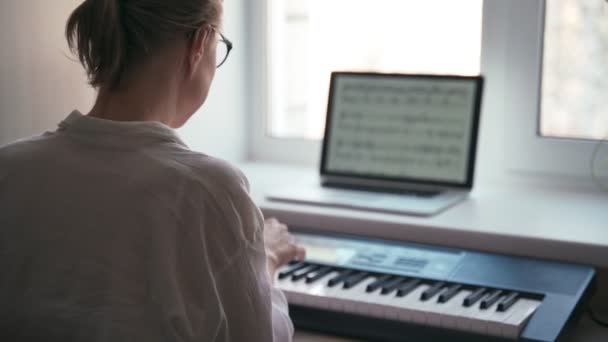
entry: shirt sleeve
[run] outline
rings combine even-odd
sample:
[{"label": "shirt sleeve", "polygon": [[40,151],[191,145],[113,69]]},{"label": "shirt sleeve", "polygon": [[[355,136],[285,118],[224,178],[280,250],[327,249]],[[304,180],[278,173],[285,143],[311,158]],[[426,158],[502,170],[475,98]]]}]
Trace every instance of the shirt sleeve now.
[{"label": "shirt sleeve", "polygon": [[293,325],[289,316],[287,301],[283,293],[271,284],[266,268],[265,255],[254,249],[249,249],[240,254],[231,265],[225,268],[217,280],[217,288],[227,324],[225,334],[226,340],[260,342],[272,341],[277,342],[287,342],[292,341],[294,330]]},{"label": "shirt sleeve", "polygon": [[228,182],[229,203],[219,201],[218,209],[223,223],[217,226],[239,230],[233,235],[233,239],[241,240],[243,244],[239,251],[231,257],[229,261],[221,270],[216,280],[216,290],[222,303],[222,308],[226,323],[226,340],[237,341],[266,342],[270,341],[281,342],[291,342],[295,330],[289,316],[287,300],[282,292],[273,285],[267,269],[267,257],[265,251],[263,234],[264,228],[264,220],[261,212],[249,195],[249,185],[246,178],[239,172],[234,172],[231,178],[238,182]]}]

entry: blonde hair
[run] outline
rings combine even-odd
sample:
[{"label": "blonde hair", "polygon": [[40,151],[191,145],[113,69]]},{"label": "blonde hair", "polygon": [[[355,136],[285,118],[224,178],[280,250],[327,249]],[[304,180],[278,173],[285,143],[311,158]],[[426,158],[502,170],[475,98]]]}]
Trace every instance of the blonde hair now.
[{"label": "blonde hair", "polygon": [[96,88],[105,87],[112,89],[117,87],[126,74],[134,65],[142,62],[156,50],[163,47],[163,45],[198,28],[205,23],[217,24],[221,17],[222,6],[219,0],[86,0],[69,16],[66,28],[66,37],[71,51],[76,54],[86,70],[91,85]]}]

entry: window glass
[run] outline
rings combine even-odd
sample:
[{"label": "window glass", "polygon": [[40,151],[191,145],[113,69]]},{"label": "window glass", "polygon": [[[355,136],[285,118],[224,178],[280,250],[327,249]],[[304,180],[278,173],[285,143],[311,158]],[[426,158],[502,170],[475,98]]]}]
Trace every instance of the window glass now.
[{"label": "window glass", "polygon": [[330,75],[331,71],[369,71],[472,75],[480,73],[482,17],[482,0],[470,0],[464,1],[442,0],[271,0],[271,28],[270,33],[271,57],[270,70],[272,83],[270,96],[271,102],[267,131],[269,135],[277,137],[320,139],[323,131]]},{"label": "window glass", "polygon": [[601,139],[608,137],[608,5],[605,1],[591,0],[551,0],[546,2],[544,46],[540,132],[543,136],[564,138]]}]

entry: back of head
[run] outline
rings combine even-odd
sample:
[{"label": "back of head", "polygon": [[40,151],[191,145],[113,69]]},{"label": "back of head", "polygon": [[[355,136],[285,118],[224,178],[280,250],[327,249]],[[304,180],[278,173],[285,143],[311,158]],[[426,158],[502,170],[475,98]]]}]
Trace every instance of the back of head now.
[{"label": "back of head", "polygon": [[217,24],[221,17],[221,0],[85,0],[71,15],[67,23],[66,34],[70,48],[77,54],[88,75],[90,83],[93,87],[112,89],[117,87],[134,66],[140,63],[173,40],[199,28],[203,24]]}]

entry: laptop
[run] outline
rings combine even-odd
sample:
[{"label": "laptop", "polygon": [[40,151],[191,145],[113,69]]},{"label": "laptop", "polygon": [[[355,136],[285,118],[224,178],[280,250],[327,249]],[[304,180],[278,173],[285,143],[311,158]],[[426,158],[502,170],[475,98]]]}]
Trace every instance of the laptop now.
[{"label": "laptop", "polygon": [[465,199],[473,186],[483,86],[483,76],[461,76],[348,72],[334,72],[331,76],[330,89],[320,168],[320,182],[316,184],[295,184],[266,193],[267,200],[422,216],[431,216],[441,212]]}]

